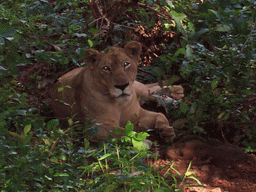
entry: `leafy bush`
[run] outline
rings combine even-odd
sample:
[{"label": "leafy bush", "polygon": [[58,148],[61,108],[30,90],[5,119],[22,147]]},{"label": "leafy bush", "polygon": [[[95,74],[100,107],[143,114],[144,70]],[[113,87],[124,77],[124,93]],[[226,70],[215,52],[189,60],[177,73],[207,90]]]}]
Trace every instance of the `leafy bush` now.
[{"label": "leafy bush", "polygon": [[179,46],[175,43],[158,58],[153,63],[155,72],[161,77],[172,77],[170,82],[173,83],[178,76],[187,93],[187,97],[180,103],[179,110],[173,108],[173,105],[169,105],[169,115],[173,120],[173,126],[177,128],[182,132],[187,129],[187,134],[206,134],[212,137],[228,140],[232,142],[240,143],[247,147],[247,151],[253,151],[255,148],[255,138],[254,134],[256,130],[254,123],[255,119],[255,67],[255,46],[253,42],[255,39],[255,11],[250,11],[256,4],[249,1],[208,1],[201,3],[181,1],[174,4],[169,3],[169,8],[177,27],[176,30],[182,34],[182,38]]}]

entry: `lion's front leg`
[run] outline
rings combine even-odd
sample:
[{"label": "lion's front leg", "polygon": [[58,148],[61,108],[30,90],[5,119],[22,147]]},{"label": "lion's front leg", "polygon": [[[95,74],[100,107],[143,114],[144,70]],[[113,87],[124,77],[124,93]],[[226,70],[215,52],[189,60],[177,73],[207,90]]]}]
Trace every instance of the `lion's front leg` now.
[{"label": "lion's front leg", "polygon": [[173,127],[169,125],[169,123],[167,119],[162,113],[158,113],[145,110],[141,108],[140,116],[139,117],[139,121],[141,125],[141,126],[146,127],[150,129],[157,129],[162,137],[166,138],[167,142],[168,141],[170,137],[175,135]]}]

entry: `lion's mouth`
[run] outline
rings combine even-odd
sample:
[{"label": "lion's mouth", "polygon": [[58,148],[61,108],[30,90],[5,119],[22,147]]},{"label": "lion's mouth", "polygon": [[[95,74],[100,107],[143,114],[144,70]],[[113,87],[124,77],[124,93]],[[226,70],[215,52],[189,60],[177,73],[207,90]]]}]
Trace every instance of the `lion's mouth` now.
[{"label": "lion's mouth", "polygon": [[127,89],[123,90],[123,91],[119,89],[110,89],[110,95],[113,97],[117,98],[121,98],[130,97],[131,95],[131,91]]},{"label": "lion's mouth", "polygon": [[124,93],[123,93],[119,96],[117,97],[126,97],[130,96],[130,94]]}]

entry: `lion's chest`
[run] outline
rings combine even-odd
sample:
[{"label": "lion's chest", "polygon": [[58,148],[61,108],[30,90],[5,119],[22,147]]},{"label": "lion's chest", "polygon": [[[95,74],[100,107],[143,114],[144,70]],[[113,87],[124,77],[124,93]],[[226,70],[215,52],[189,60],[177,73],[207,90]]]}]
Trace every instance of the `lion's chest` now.
[{"label": "lion's chest", "polygon": [[120,107],[120,126],[123,127],[126,125],[127,121],[135,122],[138,118],[140,110],[139,102],[138,101],[136,95],[134,95],[134,97],[128,102],[121,106]]},{"label": "lion's chest", "polygon": [[135,92],[129,97],[117,98],[114,99],[103,96],[97,95],[97,97],[94,96],[96,95],[87,95],[84,99],[82,107],[86,117],[91,119],[95,119],[97,123],[98,122],[102,122],[111,124],[115,124],[115,126],[119,126],[124,127],[129,120],[133,122],[135,122],[139,114],[140,108]]}]

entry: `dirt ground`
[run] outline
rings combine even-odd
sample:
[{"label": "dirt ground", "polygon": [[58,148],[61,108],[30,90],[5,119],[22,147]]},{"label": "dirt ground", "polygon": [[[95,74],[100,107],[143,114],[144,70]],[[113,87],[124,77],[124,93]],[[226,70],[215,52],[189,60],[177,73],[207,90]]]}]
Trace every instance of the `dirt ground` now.
[{"label": "dirt ground", "polygon": [[[205,188],[199,187],[190,187],[184,186],[183,192],[256,192],[256,156],[252,154],[246,154],[240,149],[234,145],[223,143],[215,139],[206,139],[196,136],[184,138],[173,144],[171,146],[160,152],[160,159],[152,163],[156,167],[162,166],[163,167],[173,162],[175,162],[174,168],[179,171],[181,175],[184,175],[192,159],[192,165],[189,171],[193,172]],[[164,175],[170,166],[168,166],[160,172]],[[190,179],[185,181],[190,183],[197,184],[195,180]],[[175,175],[176,175],[175,171],[171,170],[169,171]]]}]

